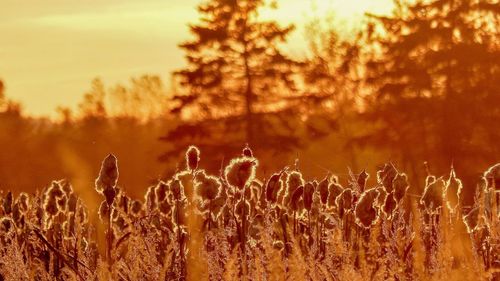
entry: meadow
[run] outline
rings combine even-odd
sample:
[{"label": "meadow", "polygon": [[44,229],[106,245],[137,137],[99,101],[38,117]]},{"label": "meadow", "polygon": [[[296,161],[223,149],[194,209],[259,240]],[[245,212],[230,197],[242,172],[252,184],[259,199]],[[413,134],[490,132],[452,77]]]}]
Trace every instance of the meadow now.
[{"label": "meadow", "polygon": [[344,183],[334,174],[327,174],[321,179],[304,179],[298,162],[273,173],[267,178],[256,178],[259,161],[248,146],[214,175],[208,174],[200,165],[200,150],[193,145],[187,149],[182,167],[169,179],[149,187],[143,198],[130,198],[119,185],[118,159],[110,154],[104,159],[94,187],[102,200],[98,209],[98,219],[92,219],[91,212],[68,180],[55,180],[47,187],[32,194],[3,192],[0,203],[0,280],[392,280],[500,280],[500,247],[499,206],[500,164],[493,165],[483,173],[482,182],[477,186],[472,207],[463,205],[463,184],[452,166],[448,175],[436,176],[428,172],[422,194],[410,194],[407,175],[389,162],[376,173],[376,186],[367,186],[368,172],[350,173],[350,179]]}]

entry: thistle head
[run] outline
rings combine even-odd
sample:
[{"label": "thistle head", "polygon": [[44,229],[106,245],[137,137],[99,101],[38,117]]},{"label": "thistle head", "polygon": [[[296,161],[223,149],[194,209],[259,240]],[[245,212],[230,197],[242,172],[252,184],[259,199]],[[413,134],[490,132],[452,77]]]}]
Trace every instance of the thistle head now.
[{"label": "thistle head", "polygon": [[346,188],[338,195],[335,201],[340,216],[342,216],[346,213],[352,211],[352,210],[354,206],[354,195],[353,191],[349,188]]},{"label": "thistle head", "polygon": [[375,224],[378,219],[378,207],[377,200],[379,195],[379,191],[375,188],[371,188],[363,192],[357,203],[355,208],[354,213],[356,217],[356,222],[359,226],[364,228],[368,228]]},{"label": "thistle head", "polygon": [[195,171],[198,167],[198,166],[200,159],[200,153],[199,149],[195,146],[191,146],[187,149],[186,154],[186,159],[187,167],[189,171]]},{"label": "thistle head", "polygon": [[435,179],[434,177],[434,181],[429,180],[426,186],[422,196],[420,202],[428,212],[434,213],[441,209],[443,201],[443,194],[445,186],[445,182],[441,179]]},{"label": "thistle head", "polygon": [[244,157],[248,157],[253,158],[253,152],[247,143],[246,145],[242,152],[242,156]]},{"label": "thistle head", "polygon": [[384,187],[388,193],[391,193],[393,189],[392,183],[398,172],[392,163],[386,163],[382,169],[377,172],[377,180],[380,185],[384,186]]},{"label": "thistle head", "polygon": [[106,222],[109,220],[110,211],[110,207],[107,203],[105,199],[104,201],[102,201],[99,207],[98,214],[101,221]]},{"label": "thistle head", "polygon": [[319,194],[320,196],[321,202],[323,205],[327,204],[328,200],[329,192],[329,187],[328,189],[329,183],[328,176],[326,176],[323,180],[319,182],[318,187]]},{"label": "thistle head", "polygon": [[255,176],[256,168],[258,165],[258,160],[254,158],[248,157],[240,157],[232,160],[228,166],[225,169],[224,175],[226,180],[229,185],[240,190],[241,190],[251,183]]},{"label": "thistle head", "polygon": [[408,180],[406,174],[402,173],[398,173],[398,175],[394,178],[393,183],[394,191],[393,196],[397,203],[401,202],[401,201],[404,197],[406,194],[409,187]]},{"label": "thistle head", "polygon": [[117,160],[115,156],[110,153],[103,161],[101,167],[98,178],[96,179],[95,184],[96,191],[104,196],[108,205],[111,206],[113,203],[118,192],[116,186],[119,174],[117,164]]},{"label": "thistle head", "polygon": [[213,200],[218,197],[221,190],[221,183],[219,179],[213,176],[206,175],[205,171],[201,170],[196,173],[195,178],[195,189],[198,196],[204,201],[209,200],[209,201]]},{"label": "thistle head", "polygon": [[313,183],[309,182],[308,182],[304,185],[303,194],[303,200],[305,209],[310,211],[312,208],[313,199],[313,195],[315,190]]},{"label": "thistle head", "polygon": [[2,205],[4,210],[5,214],[10,214],[12,213],[12,209],[14,201],[13,193],[10,190],[3,199]]},{"label": "thistle head", "polygon": [[361,191],[364,191],[366,187],[366,183],[369,177],[369,174],[365,171],[367,170],[363,170],[358,176],[357,179],[357,183],[360,188]]},{"label": "thistle head", "polygon": [[332,207],[336,205],[336,201],[340,194],[344,191],[344,187],[337,182],[333,181],[329,184],[328,189],[328,194],[327,205],[328,207]]},{"label": "thistle head", "polygon": [[496,190],[498,192],[500,189],[500,163],[498,163],[488,168],[488,170],[483,174],[483,178],[485,182],[486,186],[486,188],[492,188]]},{"label": "thistle head", "polygon": [[173,197],[176,200],[183,200],[185,197],[183,189],[184,189],[182,183],[179,179],[173,179],[170,184]]},{"label": "thistle head", "polygon": [[50,216],[56,216],[63,208],[65,204],[65,195],[59,182],[55,181],[53,181],[51,185],[47,190],[45,193],[45,198],[43,206],[44,211]]},{"label": "thistle head", "polygon": [[303,201],[304,186],[298,186],[293,193],[289,202],[289,206],[288,207],[293,211],[298,211],[303,203],[300,201]]},{"label": "thistle head", "polygon": [[452,212],[456,210],[460,203],[461,199],[461,194],[463,186],[461,181],[458,177],[457,179],[454,169],[452,168],[450,172],[450,174],[448,180],[446,180],[445,185],[443,196],[446,200],[446,205],[448,209]]},{"label": "thistle head", "polygon": [[163,181],[159,181],[157,185],[154,188],[154,195],[156,195],[152,199],[156,200],[157,205],[158,203],[163,201],[166,200],[167,197],[169,192],[170,186],[166,183]]}]

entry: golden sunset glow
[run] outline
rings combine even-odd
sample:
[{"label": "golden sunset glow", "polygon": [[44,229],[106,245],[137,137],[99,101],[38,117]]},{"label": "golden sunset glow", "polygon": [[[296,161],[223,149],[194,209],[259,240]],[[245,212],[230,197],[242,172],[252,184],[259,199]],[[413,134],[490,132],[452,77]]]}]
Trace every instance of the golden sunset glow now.
[{"label": "golden sunset glow", "polygon": [[[0,76],[6,85],[6,95],[22,103],[25,114],[38,116],[43,115],[54,116],[56,107],[60,105],[75,109],[83,94],[90,89],[90,80],[99,76],[109,87],[119,82],[126,83],[131,77],[146,74],[160,75],[165,81],[169,81],[170,73],[185,64],[182,51],[177,47],[178,43],[190,38],[188,23],[195,22],[198,17],[196,6],[201,2],[197,0],[175,1],[171,0],[159,1],[100,1],[96,2],[51,0],[47,1],[28,0],[24,1],[2,1],[0,12]],[[262,18],[272,18],[282,23],[294,23],[298,29],[291,35],[286,49],[292,54],[302,57],[305,53],[304,26],[312,17],[326,17],[333,13],[339,25],[346,25],[347,29],[354,28],[362,22],[362,16],[365,11],[382,14],[389,13],[392,8],[392,1],[388,0],[285,0],[277,1],[279,9],[261,11]]]}]

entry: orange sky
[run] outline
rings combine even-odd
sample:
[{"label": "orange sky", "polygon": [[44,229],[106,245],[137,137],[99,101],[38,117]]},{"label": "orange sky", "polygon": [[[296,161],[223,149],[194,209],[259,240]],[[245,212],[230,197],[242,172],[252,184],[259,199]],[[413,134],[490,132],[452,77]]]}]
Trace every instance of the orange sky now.
[{"label": "orange sky", "polygon": [[[130,77],[145,74],[156,74],[168,81],[170,72],[184,65],[183,52],[176,47],[178,43],[190,38],[187,23],[196,21],[198,17],[196,7],[200,0],[116,0],[96,1],[40,0],[2,0],[0,11],[0,77],[6,85],[6,94],[11,98],[22,103],[26,113],[33,115],[54,115],[57,105],[69,106],[74,109],[85,91],[90,88],[90,83],[93,78],[100,77],[110,86],[118,82],[126,82]],[[338,23],[348,29],[358,25],[362,20],[361,16],[366,10],[375,13],[389,13],[392,7],[392,0],[280,0],[278,11],[265,11],[262,16],[276,19],[283,23],[293,22],[298,26],[287,47],[292,54],[300,56],[305,54],[304,31],[301,27],[314,15],[322,17],[334,10]]]}]

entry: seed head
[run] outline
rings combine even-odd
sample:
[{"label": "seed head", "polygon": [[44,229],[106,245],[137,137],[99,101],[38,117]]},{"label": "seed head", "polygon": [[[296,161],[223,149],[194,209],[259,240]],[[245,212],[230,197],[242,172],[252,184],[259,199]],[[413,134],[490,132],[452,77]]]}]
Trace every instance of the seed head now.
[{"label": "seed head", "polygon": [[352,210],[354,206],[354,195],[351,189],[349,188],[345,188],[339,195],[335,200],[337,208],[339,212],[339,215],[342,216],[346,213],[352,211]]},{"label": "seed head", "polygon": [[329,187],[328,189],[329,183],[328,176],[326,176],[318,185],[318,189],[321,201],[322,204],[326,204],[328,201],[329,191]]},{"label": "seed head", "polygon": [[195,146],[190,146],[187,151],[186,154],[186,159],[187,167],[189,171],[193,171],[197,169],[200,159],[200,153],[199,149]]},{"label": "seed head", "polygon": [[101,165],[101,169],[100,170],[99,175],[95,182],[95,186],[98,193],[103,193],[105,189],[109,188],[113,188],[116,186],[119,174],[118,169],[117,162],[117,158],[113,154],[109,154],[103,161]]},{"label": "seed head", "polygon": [[163,181],[159,181],[155,188],[154,189],[155,197],[154,195],[157,204],[160,202],[164,201],[166,199],[169,192],[169,190],[170,186],[166,183]]},{"label": "seed head", "polygon": [[305,209],[310,211],[312,207],[314,190],[314,186],[311,182],[307,182],[304,187],[303,193],[303,197],[304,205]]},{"label": "seed head", "polygon": [[108,205],[111,206],[113,203],[118,192],[118,190],[116,187],[117,182],[119,173],[118,171],[117,160],[115,156],[110,153],[103,161],[101,167],[101,171],[100,169],[99,175],[95,182],[96,191],[102,194],[105,198]]},{"label": "seed head", "polygon": [[155,186],[149,186],[145,195],[145,203],[148,211],[152,211],[152,210],[156,209],[157,205],[156,195],[155,190]]},{"label": "seed head", "polygon": [[4,211],[6,214],[10,214],[12,213],[12,209],[14,201],[13,195],[11,191],[9,191],[3,200],[2,204],[3,206]]},{"label": "seed head", "polygon": [[185,197],[183,190],[184,189],[181,181],[177,179],[174,179],[170,184],[173,197],[176,200],[183,200]]},{"label": "seed head", "polygon": [[45,196],[45,200],[43,205],[44,207],[44,211],[50,216],[56,216],[63,208],[65,204],[62,204],[66,202],[64,198],[65,196],[61,186],[58,181],[53,181],[51,187],[46,191]]},{"label": "seed head", "polygon": [[288,176],[286,182],[286,191],[283,204],[286,206],[290,204],[290,201],[294,193],[299,187],[304,185],[304,181],[301,173],[297,171],[292,171]]},{"label": "seed head", "polygon": [[253,153],[248,144],[247,144],[245,148],[243,149],[242,154],[244,157],[248,157],[253,158]]},{"label": "seed head", "polygon": [[433,181],[430,181],[433,179],[429,179],[428,184],[425,188],[424,192],[420,201],[420,203],[424,206],[427,211],[433,212],[437,212],[442,207],[443,199],[443,195],[445,183],[442,179],[438,179]]},{"label": "seed head", "polygon": [[336,200],[343,191],[345,189],[337,182],[331,182],[328,187],[328,194],[327,206],[332,207],[336,205]]},{"label": "seed head", "polygon": [[379,195],[379,191],[375,188],[371,188],[363,192],[357,203],[354,211],[356,218],[356,223],[361,227],[368,228],[375,224],[378,219],[378,209],[377,200]]},{"label": "seed head", "polygon": [[394,192],[393,196],[397,203],[401,202],[401,201],[404,197],[409,187],[408,180],[406,174],[402,173],[398,173],[398,175],[394,178],[393,183]]},{"label": "seed head", "polygon": [[248,157],[242,157],[231,160],[230,164],[225,168],[225,177],[227,182],[233,187],[237,188],[241,190],[242,189],[251,183],[255,176],[256,167],[258,166],[258,160],[254,158]]},{"label": "seed head", "polygon": [[496,192],[500,192],[500,163],[497,163],[489,168],[483,175],[483,178],[486,184],[487,189],[488,188],[492,188],[496,190]]},{"label": "seed head", "polygon": [[98,212],[100,220],[104,222],[108,221],[109,217],[109,213],[110,211],[109,206],[106,201],[107,200],[105,200],[101,202]]},{"label": "seed head", "polygon": [[365,171],[367,170],[363,170],[359,175],[357,179],[357,183],[360,188],[361,191],[364,191],[366,187],[366,183],[369,177],[369,174]]},{"label": "seed head", "polygon": [[396,169],[392,163],[386,163],[382,169],[377,172],[377,179],[378,183],[382,185],[386,190],[389,193],[391,193],[393,189],[392,183],[394,179],[398,173]]},{"label": "seed head", "polygon": [[303,199],[304,187],[302,186],[298,186],[300,187],[296,188],[292,195],[289,205],[289,208],[293,211],[298,211],[300,208],[301,204],[300,200],[301,202]]},{"label": "seed head", "polygon": [[199,197],[203,200],[213,200],[218,197],[221,190],[221,184],[218,178],[211,176],[206,175],[205,171],[201,170],[196,173],[195,178],[195,189]]},{"label": "seed head", "polygon": [[457,178],[454,169],[452,168],[448,179],[445,184],[445,188],[443,196],[446,200],[446,205],[450,212],[455,212],[455,211],[459,205],[461,200],[461,194],[463,186],[461,180]]},{"label": "seed head", "polygon": [[276,203],[278,195],[278,191],[279,192],[281,188],[280,179],[281,174],[280,173],[276,173],[271,176],[266,185],[266,200],[271,203]]}]

